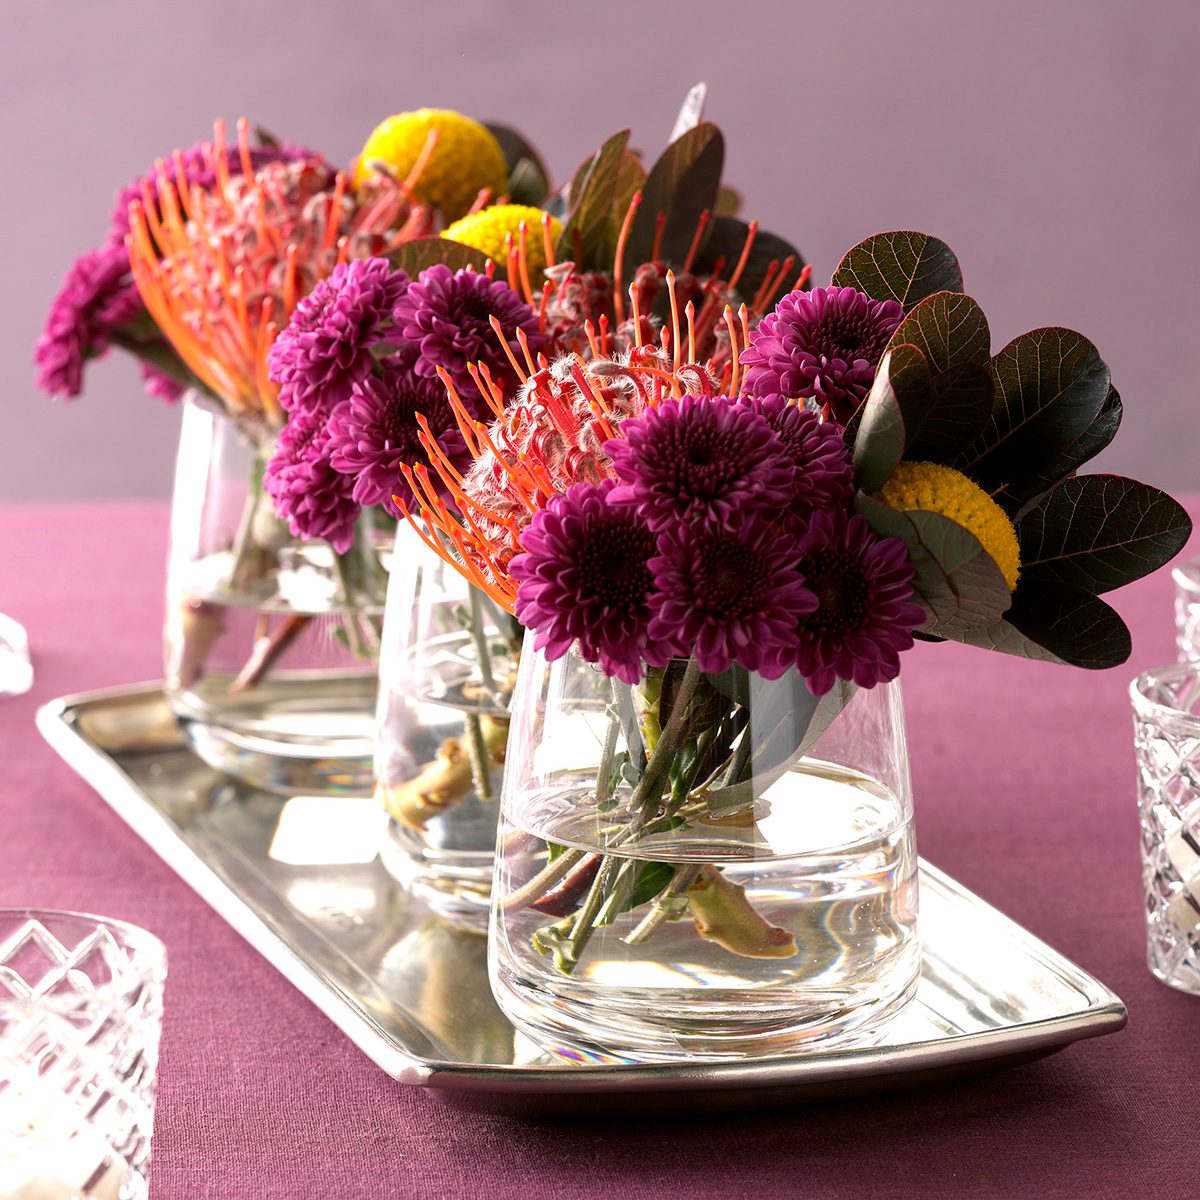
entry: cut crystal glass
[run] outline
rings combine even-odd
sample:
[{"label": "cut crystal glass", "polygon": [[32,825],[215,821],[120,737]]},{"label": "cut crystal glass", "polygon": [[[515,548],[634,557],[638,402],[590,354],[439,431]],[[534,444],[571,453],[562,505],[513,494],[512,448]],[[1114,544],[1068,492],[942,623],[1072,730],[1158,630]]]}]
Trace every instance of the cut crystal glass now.
[{"label": "cut crystal glass", "polygon": [[134,926],[80,914],[0,909],[0,1196],[80,1196],[88,1200],[136,1200],[146,1197],[165,966],[165,951],[155,938]]}]

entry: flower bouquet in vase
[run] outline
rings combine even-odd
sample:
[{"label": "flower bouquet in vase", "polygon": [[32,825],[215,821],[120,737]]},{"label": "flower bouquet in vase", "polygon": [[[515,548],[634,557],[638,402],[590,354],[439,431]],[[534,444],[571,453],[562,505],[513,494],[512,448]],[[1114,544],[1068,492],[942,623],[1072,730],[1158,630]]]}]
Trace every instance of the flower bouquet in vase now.
[{"label": "flower bouquet in vase", "polygon": [[[422,374],[419,346],[398,336],[393,314],[422,270],[440,265],[453,303],[463,267],[483,266],[484,255],[436,235],[440,229],[508,192],[510,175],[537,180],[536,156],[516,134],[445,111],[421,110],[389,119],[373,134],[349,174],[302,147],[253,146],[244,120],[231,148],[219,122],[212,142],[172,155],[120,196],[108,244],[80,260],[55,304],[37,352],[42,386],[55,394],[77,395],[84,361],[117,344],[143,358],[152,390],[185,401],[171,530],[166,637],[166,693],[193,746],[211,765],[265,787],[281,790],[370,791],[378,654],[396,518],[396,464],[418,452],[413,412],[447,405]],[[430,319],[428,305],[411,319]]]},{"label": "flower bouquet in vase", "polygon": [[[746,304],[723,307],[715,338],[698,339],[695,302],[682,303],[674,270],[663,272],[665,309],[640,312],[635,284],[620,339],[570,351],[525,373],[513,398],[492,393],[489,425],[453,405],[474,462],[465,472],[433,443],[430,461],[457,510],[418,494],[410,517],[431,547],[528,628],[511,714],[492,905],[490,971],[498,1002],[518,1026],[549,1048],[646,1060],[779,1053],[820,1041],[868,1038],[915,993],[920,963],[911,793],[898,678],[902,654],[918,640],[956,640],[1014,654],[1095,669],[1124,661],[1129,633],[1100,595],[1165,563],[1186,541],[1190,522],[1170,496],[1133,480],[1076,473],[1116,432],[1121,404],[1095,347],[1067,329],[1033,330],[993,355],[985,317],[965,293],[956,257],[937,238],[901,231],[871,238],[846,254],[829,287],[807,290],[807,277],[762,316]],[[689,198],[702,210],[716,194]]]}]

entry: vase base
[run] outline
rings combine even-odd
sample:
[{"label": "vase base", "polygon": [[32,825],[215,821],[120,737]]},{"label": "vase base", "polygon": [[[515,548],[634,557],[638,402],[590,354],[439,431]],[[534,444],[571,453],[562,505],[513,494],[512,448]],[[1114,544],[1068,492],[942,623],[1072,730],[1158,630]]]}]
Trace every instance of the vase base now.
[{"label": "vase base", "polygon": [[457,927],[480,934],[486,934],[489,920],[493,856],[490,852],[434,850],[416,834],[411,834],[393,820],[379,847],[380,862],[392,877],[430,910]]},{"label": "vase base", "polygon": [[[915,996],[921,973],[916,964],[902,985],[885,993],[877,991],[867,999],[842,997],[841,1002],[819,997],[790,1003],[747,992],[712,995],[710,1004],[698,1010],[693,999],[691,1017],[682,1014],[669,995],[658,999],[593,995],[588,1003],[580,1003],[579,997],[552,996],[540,987],[501,968],[492,972],[492,985],[498,1004],[511,1021],[545,1050],[569,1062],[618,1063],[686,1062],[700,1058],[712,1061],[737,1061],[792,1054],[819,1045],[822,1051],[867,1047],[883,1035],[887,1025]],[[919,965],[919,950],[914,941],[908,956]]]},{"label": "vase base", "polygon": [[252,692],[233,696],[226,688],[214,703],[214,683],[168,695],[180,729],[198,756],[213,768],[258,788],[287,795],[318,794],[370,795],[373,787],[374,676],[314,673],[309,677],[285,676],[259,684]]}]

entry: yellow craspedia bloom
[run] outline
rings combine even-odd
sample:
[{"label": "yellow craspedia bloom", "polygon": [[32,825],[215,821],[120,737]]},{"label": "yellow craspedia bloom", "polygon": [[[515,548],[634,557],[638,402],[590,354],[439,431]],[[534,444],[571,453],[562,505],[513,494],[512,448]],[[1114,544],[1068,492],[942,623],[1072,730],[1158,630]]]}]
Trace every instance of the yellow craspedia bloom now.
[{"label": "yellow craspedia bloom", "polygon": [[962,473],[952,468],[928,462],[902,462],[877,494],[877,499],[899,511],[915,510],[942,514],[974,535],[997,564],[1010,590],[1016,587],[1020,568],[1019,545],[1013,524],[1003,510],[984,490]]},{"label": "yellow craspedia bloom", "polygon": [[[506,236],[511,234],[514,244],[518,244],[520,223],[526,223],[526,256],[531,284],[536,288],[540,287],[546,262],[542,224],[543,210],[534,207],[521,205],[495,205],[458,220],[442,233],[443,237],[478,249],[503,266],[507,266]],[[562,223],[556,218],[550,217],[550,236],[552,244],[556,242],[562,230]]]},{"label": "yellow craspedia bloom", "polygon": [[372,160],[383,162],[397,179],[404,180],[421,155],[431,130],[438,130],[437,142],[413,190],[417,200],[438,210],[446,221],[455,221],[470,209],[482,188],[489,188],[494,198],[507,194],[508,182],[507,164],[499,142],[483,125],[453,110],[424,109],[393,115],[378,125],[368,138],[358,158],[354,181],[357,187],[370,173]]}]

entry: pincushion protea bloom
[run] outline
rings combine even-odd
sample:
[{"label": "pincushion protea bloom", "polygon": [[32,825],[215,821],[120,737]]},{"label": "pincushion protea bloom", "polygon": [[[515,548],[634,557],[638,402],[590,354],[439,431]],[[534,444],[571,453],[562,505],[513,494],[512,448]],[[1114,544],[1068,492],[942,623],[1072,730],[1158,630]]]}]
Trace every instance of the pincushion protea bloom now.
[{"label": "pincushion protea bloom", "polygon": [[211,163],[216,181],[212,189],[187,188],[163,162],[154,190],[144,183],[141,200],[132,203],[129,254],[135,282],[152,318],[197,377],[237,415],[283,423],[275,384],[268,376],[267,353],[276,335],[298,302],[342,260],[372,256],[428,230],[428,213],[412,204],[408,186],[383,178],[357,198],[347,189],[346,178],[318,159],[271,163],[254,171],[245,120],[237,125],[244,173],[232,176],[226,166],[224,127],[216,123]]},{"label": "pincushion protea bloom", "polygon": [[[521,382],[510,404],[487,369],[472,373],[493,417],[490,425],[476,418],[445,370],[438,370],[475,463],[464,475],[440,452],[436,437],[424,438],[433,474],[422,463],[404,468],[404,475],[418,502],[409,510],[419,531],[475,583],[512,611],[517,589],[507,567],[521,548],[520,535],[534,513],[578,482],[597,484],[615,475],[605,446],[627,418],[636,417],[670,397],[736,394],[740,378],[737,349],[745,344],[749,316],[743,307],[738,319],[726,308],[724,319],[732,353],[721,366],[689,359],[677,320],[664,340],[667,349],[638,343],[617,358],[562,355],[552,364],[526,352],[524,362],[511,354],[510,366]],[[444,490],[451,496],[459,514],[452,513],[439,493]]]}]

